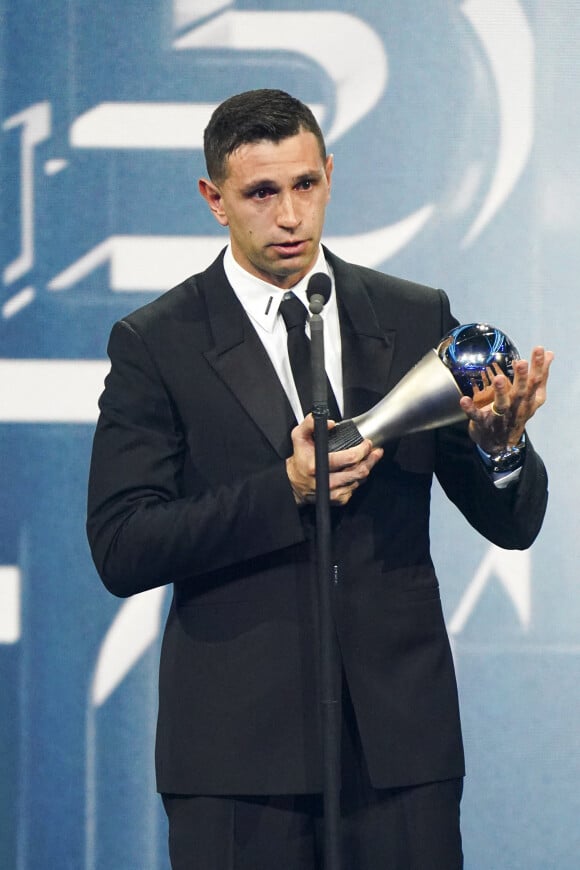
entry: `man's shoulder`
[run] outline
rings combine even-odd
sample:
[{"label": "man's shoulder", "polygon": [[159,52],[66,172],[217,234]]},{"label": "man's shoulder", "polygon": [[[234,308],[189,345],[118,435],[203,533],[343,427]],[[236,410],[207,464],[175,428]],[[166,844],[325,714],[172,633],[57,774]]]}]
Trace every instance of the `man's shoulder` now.
[{"label": "man's shoulder", "polygon": [[161,325],[173,322],[186,322],[193,323],[206,318],[206,309],[204,299],[203,287],[206,282],[219,281],[224,279],[225,275],[222,264],[223,253],[204,271],[187,277],[180,283],[149,302],[128,314],[122,319],[142,334]]},{"label": "man's shoulder", "polygon": [[434,287],[384,272],[365,266],[345,261],[326,248],[325,253],[334,271],[337,285],[344,284],[352,287],[357,285],[367,291],[373,300],[379,302],[383,301],[392,304],[410,305],[419,304],[440,304],[441,297],[445,295],[443,291]]}]

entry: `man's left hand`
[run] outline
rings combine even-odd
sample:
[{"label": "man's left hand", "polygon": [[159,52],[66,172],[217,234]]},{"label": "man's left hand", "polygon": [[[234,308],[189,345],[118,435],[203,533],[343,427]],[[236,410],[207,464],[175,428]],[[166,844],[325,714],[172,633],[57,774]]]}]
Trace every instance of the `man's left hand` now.
[{"label": "man's left hand", "polygon": [[513,384],[505,374],[496,373],[492,370],[487,373],[488,385],[481,391],[474,390],[474,398],[463,396],[460,401],[461,407],[469,419],[469,433],[473,441],[479,445],[482,450],[490,454],[496,454],[518,444],[523,434],[527,422],[544,403],[546,399],[546,390],[550,366],[555,354],[539,346],[533,349],[530,364],[525,360],[519,360],[514,363],[514,375]]}]

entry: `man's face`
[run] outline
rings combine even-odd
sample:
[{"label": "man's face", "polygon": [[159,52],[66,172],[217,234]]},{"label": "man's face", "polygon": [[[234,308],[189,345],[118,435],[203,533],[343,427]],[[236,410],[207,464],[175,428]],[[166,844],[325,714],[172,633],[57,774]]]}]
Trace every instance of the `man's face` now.
[{"label": "man's face", "polygon": [[332,155],[323,162],[316,137],[311,132],[301,131],[296,135],[275,143],[267,140],[243,145],[228,157],[226,179],[217,186],[206,179],[200,179],[200,190],[221,226],[229,226],[232,252],[237,262],[250,273],[280,288],[286,289],[295,285],[309,270],[317,257],[327,204],[330,197],[330,187],[333,164]]}]

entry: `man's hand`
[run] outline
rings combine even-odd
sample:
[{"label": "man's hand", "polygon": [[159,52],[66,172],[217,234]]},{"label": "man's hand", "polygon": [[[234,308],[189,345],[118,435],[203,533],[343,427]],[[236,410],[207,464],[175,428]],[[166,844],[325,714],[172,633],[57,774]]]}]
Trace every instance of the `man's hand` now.
[{"label": "man's hand", "polygon": [[[380,460],[383,454],[382,448],[374,448],[368,439],[358,445],[343,451],[329,453],[329,474],[330,502],[334,505],[346,505],[355,490],[366,480],[375,464]],[[314,503],[316,488],[315,472],[314,419],[310,413],[292,432],[293,454],[286,462],[287,472],[294,494],[296,503],[300,505]],[[333,427],[334,423],[329,423],[329,428]]]},{"label": "man's hand", "polygon": [[514,379],[512,384],[506,375],[497,373],[492,370],[488,371],[487,384],[483,390],[474,392],[474,398],[462,397],[460,401],[461,407],[470,420],[469,433],[473,441],[489,454],[495,454],[515,445],[520,441],[527,422],[544,403],[546,399],[546,389],[550,366],[555,354],[540,347],[535,347],[532,352],[530,365],[526,360],[519,360],[514,363]]}]

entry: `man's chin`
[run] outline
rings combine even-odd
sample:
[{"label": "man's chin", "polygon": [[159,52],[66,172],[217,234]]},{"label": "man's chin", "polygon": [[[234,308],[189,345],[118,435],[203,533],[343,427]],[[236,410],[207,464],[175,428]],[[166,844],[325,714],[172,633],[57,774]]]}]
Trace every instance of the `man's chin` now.
[{"label": "man's chin", "polygon": [[288,285],[291,286],[299,281],[309,270],[316,259],[309,250],[308,254],[304,253],[299,255],[286,255],[275,259],[271,264],[271,272],[272,276],[280,281],[286,280],[292,282]]}]

